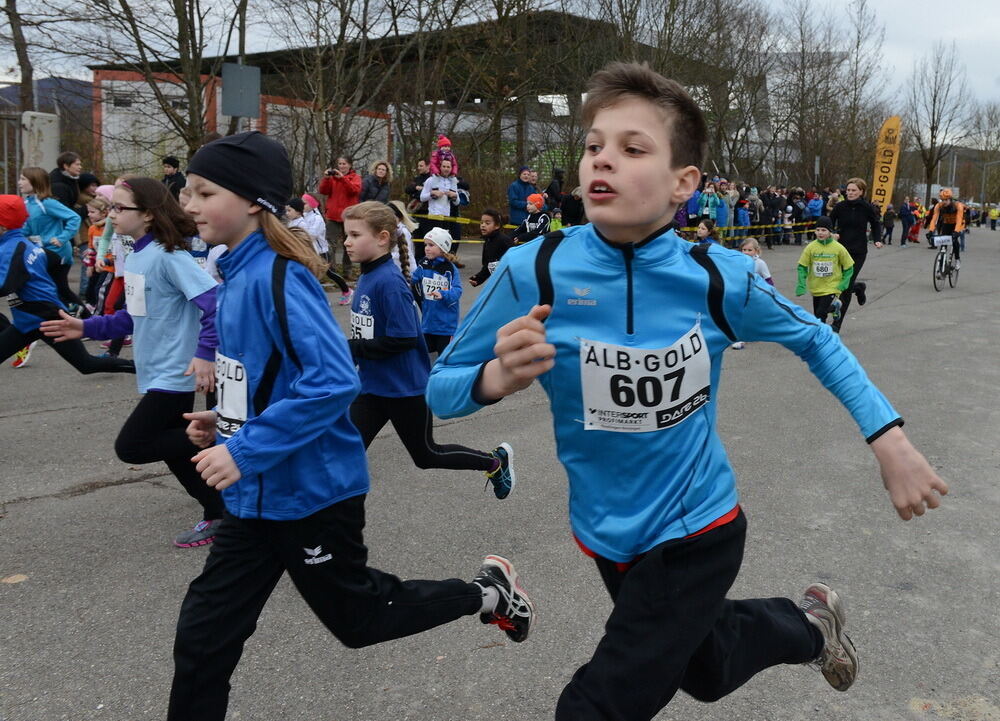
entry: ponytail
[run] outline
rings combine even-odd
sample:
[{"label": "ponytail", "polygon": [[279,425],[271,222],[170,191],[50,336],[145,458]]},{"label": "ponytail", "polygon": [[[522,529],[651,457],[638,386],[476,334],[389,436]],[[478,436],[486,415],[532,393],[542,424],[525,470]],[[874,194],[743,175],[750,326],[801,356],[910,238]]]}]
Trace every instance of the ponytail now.
[{"label": "ponytail", "polygon": [[406,234],[398,228],[395,233],[395,242],[397,246],[398,252],[400,269],[407,283],[411,282],[409,263],[409,249]]},{"label": "ponytail", "polygon": [[300,228],[289,228],[274,215],[263,210],[259,215],[260,219],[261,229],[270,247],[279,255],[302,264],[318,278],[324,278],[327,265],[316,252],[311,239],[307,232]]}]

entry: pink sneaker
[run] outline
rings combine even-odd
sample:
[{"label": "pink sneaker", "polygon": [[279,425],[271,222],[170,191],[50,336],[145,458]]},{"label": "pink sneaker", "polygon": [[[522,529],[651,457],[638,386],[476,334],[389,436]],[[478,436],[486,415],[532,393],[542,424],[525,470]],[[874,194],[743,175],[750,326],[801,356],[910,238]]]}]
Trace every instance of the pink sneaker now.
[{"label": "pink sneaker", "polygon": [[347,293],[342,293],[339,303],[340,306],[346,306],[351,304],[354,292],[354,289],[349,289]]}]

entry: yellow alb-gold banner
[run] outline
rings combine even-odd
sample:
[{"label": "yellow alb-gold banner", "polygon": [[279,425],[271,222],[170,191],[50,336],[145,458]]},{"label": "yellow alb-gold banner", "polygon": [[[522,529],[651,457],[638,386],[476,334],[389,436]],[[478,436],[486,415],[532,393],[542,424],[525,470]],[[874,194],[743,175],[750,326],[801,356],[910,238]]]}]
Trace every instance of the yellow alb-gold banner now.
[{"label": "yellow alb-gold banner", "polygon": [[879,132],[876,149],[873,179],[872,202],[879,207],[880,211],[884,212],[892,197],[897,169],[899,165],[901,120],[900,116],[892,116],[884,122]]}]

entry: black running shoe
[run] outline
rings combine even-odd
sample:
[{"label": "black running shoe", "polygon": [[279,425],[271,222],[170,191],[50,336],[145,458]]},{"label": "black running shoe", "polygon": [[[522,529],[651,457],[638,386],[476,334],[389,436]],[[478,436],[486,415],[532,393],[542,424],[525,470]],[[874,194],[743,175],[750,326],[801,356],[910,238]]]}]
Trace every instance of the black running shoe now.
[{"label": "black running shoe", "polygon": [[511,562],[501,556],[489,555],[485,559],[473,582],[483,588],[492,587],[499,592],[499,601],[494,611],[480,614],[481,623],[498,625],[514,642],[523,642],[528,637],[534,614],[533,605],[524,589],[519,583],[518,576]]},{"label": "black running shoe", "polygon": [[866,283],[855,283],[854,290],[855,295],[857,299],[859,306],[865,305],[867,299],[866,294]]},{"label": "black running shoe", "polygon": [[502,443],[490,453],[497,459],[499,464],[494,471],[486,472],[488,482],[493,484],[493,488],[496,498],[503,500],[510,494],[516,484],[516,477],[513,467],[513,448],[507,443]]}]

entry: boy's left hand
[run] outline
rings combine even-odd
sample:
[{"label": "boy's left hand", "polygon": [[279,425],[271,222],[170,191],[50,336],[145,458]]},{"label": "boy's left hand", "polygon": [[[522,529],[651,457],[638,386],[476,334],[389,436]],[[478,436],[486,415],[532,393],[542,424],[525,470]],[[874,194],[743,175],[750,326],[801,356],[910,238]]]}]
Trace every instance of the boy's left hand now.
[{"label": "boy's left hand", "polygon": [[191,459],[196,464],[196,468],[208,485],[220,491],[232,485],[241,479],[241,473],[234,461],[225,444],[220,444],[201,451]]},{"label": "boy's left hand", "polygon": [[901,428],[895,426],[870,444],[878,460],[884,484],[900,518],[910,520],[914,515],[921,516],[930,508],[937,508],[940,504],[940,497],[948,493],[949,487],[935,472],[924,457],[908,440]]}]

